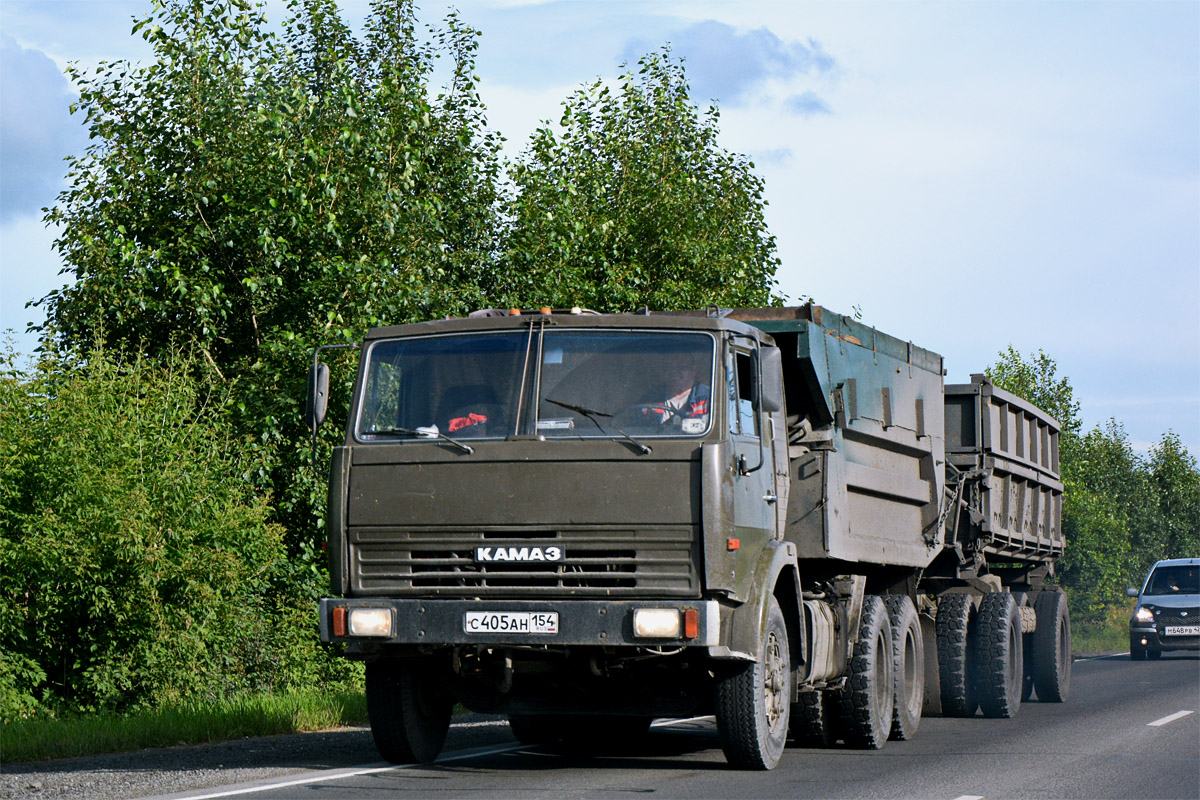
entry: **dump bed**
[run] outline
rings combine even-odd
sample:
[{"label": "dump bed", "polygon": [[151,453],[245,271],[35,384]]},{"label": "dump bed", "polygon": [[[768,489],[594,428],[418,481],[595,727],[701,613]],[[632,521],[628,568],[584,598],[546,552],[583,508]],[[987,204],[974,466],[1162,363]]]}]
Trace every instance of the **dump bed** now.
[{"label": "dump bed", "polygon": [[729,315],[770,333],[782,351],[788,423],[790,485],[786,537],[797,545],[800,559],[925,568],[942,548],[941,508],[945,492],[942,375],[942,356],[863,325],[860,321],[811,305],[795,308],[735,310]]},{"label": "dump bed", "polygon": [[972,375],[971,383],[945,385],[946,447],[952,487],[960,487],[964,512],[950,538],[961,543],[965,551],[975,551],[1013,560],[1039,562],[1051,561],[1063,553],[1064,539],[1061,527],[1062,486],[1059,473],[1059,423],[1043,411],[1007,391],[994,387],[983,375]]}]

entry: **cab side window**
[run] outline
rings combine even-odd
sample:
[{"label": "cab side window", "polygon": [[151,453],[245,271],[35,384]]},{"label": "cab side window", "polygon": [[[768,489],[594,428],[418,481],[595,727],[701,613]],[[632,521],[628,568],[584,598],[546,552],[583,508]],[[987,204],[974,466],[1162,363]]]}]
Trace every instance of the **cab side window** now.
[{"label": "cab side window", "polygon": [[754,437],[759,435],[758,416],[755,412],[753,400],[755,387],[753,360],[749,353],[735,351],[732,356],[732,362],[728,371],[728,394],[730,430],[732,434]]}]

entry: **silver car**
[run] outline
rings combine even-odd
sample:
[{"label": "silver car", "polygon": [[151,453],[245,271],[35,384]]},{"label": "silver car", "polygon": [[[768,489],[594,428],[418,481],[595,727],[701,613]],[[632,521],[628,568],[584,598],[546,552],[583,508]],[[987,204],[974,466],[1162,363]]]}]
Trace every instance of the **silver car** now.
[{"label": "silver car", "polygon": [[1132,660],[1157,659],[1166,650],[1200,650],[1200,558],[1164,560],[1157,562],[1150,571],[1140,591],[1136,588],[1127,588],[1126,595],[1139,600],[1130,619],[1130,656]]}]

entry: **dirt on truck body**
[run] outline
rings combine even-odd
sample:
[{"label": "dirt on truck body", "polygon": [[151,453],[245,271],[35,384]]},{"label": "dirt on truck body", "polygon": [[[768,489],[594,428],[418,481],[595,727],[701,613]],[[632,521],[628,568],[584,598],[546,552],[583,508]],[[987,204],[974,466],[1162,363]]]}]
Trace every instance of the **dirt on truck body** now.
[{"label": "dirt on truck body", "polygon": [[[1070,687],[1070,630],[1064,595],[1046,581],[1063,549],[1056,421],[978,375],[967,385],[944,385],[942,357],[811,304],[804,307],[606,315],[585,312],[496,314],[374,329],[363,343],[345,439],[330,461],[327,525],[332,594],[320,603],[320,637],[367,663],[367,699],[374,739],[384,759],[431,762],[441,749],[455,701],[475,711],[507,714],[521,742],[570,744],[577,751],[636,741],[655,717],[714,713],[724,753],[737,767],[775,767],[788,744],[876,747],[915,735],[922,714],[1012,716],[1024,699],[1061,702]],[[323,420],[329,369],[313,360],[309,422]]]}]

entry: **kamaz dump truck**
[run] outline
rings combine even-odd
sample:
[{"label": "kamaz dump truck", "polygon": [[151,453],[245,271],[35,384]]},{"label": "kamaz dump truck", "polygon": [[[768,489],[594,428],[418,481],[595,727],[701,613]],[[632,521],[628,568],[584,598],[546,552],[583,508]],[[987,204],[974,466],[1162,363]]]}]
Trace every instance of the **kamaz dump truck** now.
[{"label": "kamaz dump truck", "polygon": [[[606,315],[583,311],[497,312],[372,330],[362,346],[344,442],[332,452],[327,522],[331,596],[319,602],[320,638],[365,663],[370,726],[381,756],[393,762],[430,762],[440,754],[455,702],[478,712],[505,714],[518,741],[584,750],[637,741],[655,718],[713,714],[726,759],[740,768],[772,769],[789,745],[876,748],[914,735],[923,714],[1010,717],[1027,698],[1059,703],[1068,693],[1071,666],[1070,627],[1064,594],[1046,580],[1063,549],[1057,421],[977,375],[964,385],[945,385],[942,357],[815,305],[800,307]],[[329,369],[314,356],[308,417],[314,431],[325,414]]]}]

